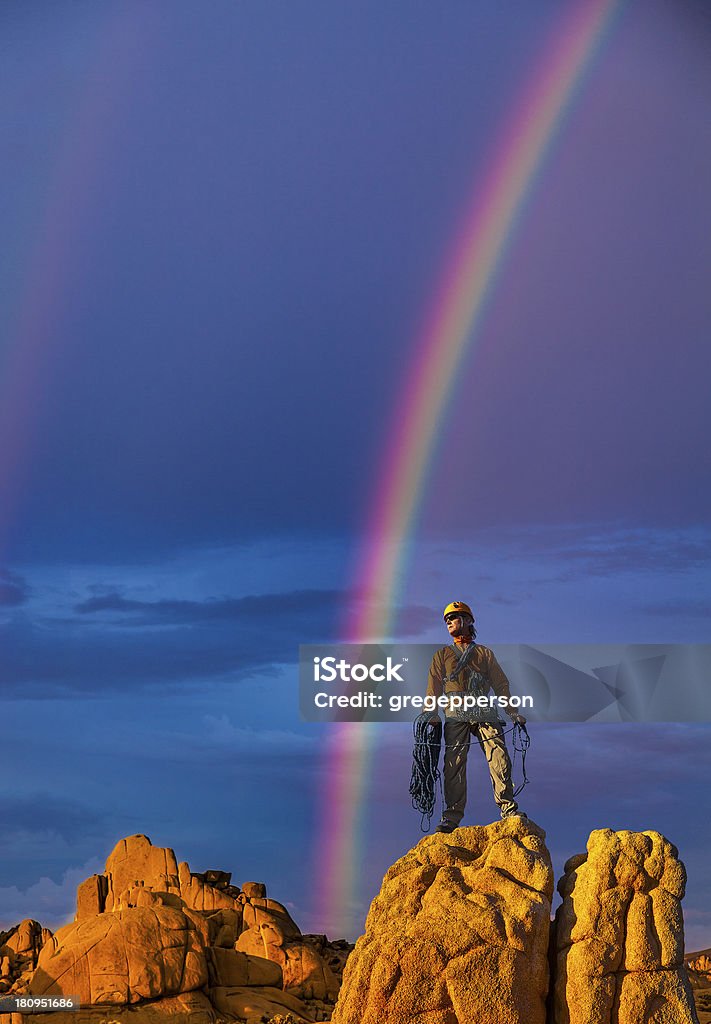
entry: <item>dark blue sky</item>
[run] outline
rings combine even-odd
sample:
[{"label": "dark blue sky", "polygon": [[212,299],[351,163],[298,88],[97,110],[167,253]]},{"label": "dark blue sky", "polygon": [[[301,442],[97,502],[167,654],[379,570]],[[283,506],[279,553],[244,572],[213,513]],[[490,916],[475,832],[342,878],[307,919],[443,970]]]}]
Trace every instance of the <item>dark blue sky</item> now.
[{"label": "dark blue sky", "polygon": [[[468,203],[555,27],[573,3],[377,4],[214,2],[207,7],[177,1],[169,4],[5,3],[0,16],[1,213],[7,259],[0,270],[0,621],[3,742],[0,758],[0,927],[28,914],[54,925],[70,914],[72,889],[127,832],[143,831],[200,869],[213,866],[264,879],[308,929],[356,933],[383,870],[418,837],[408,798],[409,737],[395,728],[377,755],[388,784],[371,797],[367,858],[356,904],[339,921],[316,921],[314,869],[325,735],[297,718],[296,646],[337,634],[379,468],[422,321]],[[436,641],[441,605],[456,595],[475,605],[483,642],[704,642],[709,639],[709,357],[711,239],[708,17],[703,4],[629,0],[620,11],[552,145],[524,212],[476,340],[461,368],[412,540],[398,635]],[[693,947],[711,945],[711,886],[706,866],[705,726],[542,731],[532,751],[531,813],[547,828],[558,866],[601,826],[661,828],[689,865],[688,923]],[[469,820],[488,820],[493,808],[482,794]]]}]

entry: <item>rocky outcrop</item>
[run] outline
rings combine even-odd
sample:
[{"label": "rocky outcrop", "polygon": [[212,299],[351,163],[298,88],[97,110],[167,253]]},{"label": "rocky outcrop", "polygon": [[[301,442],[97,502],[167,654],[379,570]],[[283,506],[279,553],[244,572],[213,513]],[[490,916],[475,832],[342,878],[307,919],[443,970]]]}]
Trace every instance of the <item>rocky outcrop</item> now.
[{"label": "rocky outcrop", "polygon": [[245,909],[242,924],[247,926],[235,944],[236,949],[272,961],[281,967],[285,987],[295,995],[324,1004],[335,1002],[340,987],[332,971],[312,945],[306,942],[285,908],[274,900],[255,897]]},{"label": "rocky outcrop", "polygon": [[693,992],[696,1009],[700,1024],[711,1024],[711,948],[685,954],[685,964],[687,976]]},{"label": "rocky outcrop", "polygon": [[[135,890],[143,889],[175,896],[187,907],[202,912],[229,909],[241,918],[243,904],[240,900],[240,889],[230,884],[231,873],[213,870],[202,873],[193,873],[185,861],[178,864],[173,849],[154,847],[146,835],[138,834],[120,840],[108,858],[103,875],[93,875],[79,886],[77,894],[77,920],[135,905]],[[261,883],[244,883],[249,886]]]},{"label": "rocky outcrop", "polygon": [[[108,858],[105,872],[87,879],[78,888],[76,921],[53,934],[31,920],[0,934],[0,992],[80,996],[83,1009],[53,1013],[47,1024],[164,1024],[173,1019],[191,1024],[298,1024],[329,1019],[343,973],[342,991],[332,1019],[339,1024],[621,1024],[711,1024],[711,949],[684,957],[681,907],[686,875],[675,848],[657,832],[592,832],[586,853],[568,860],[559,888],[563,900],[551,930],[552,871],[542,829],[522,818],[427,837],[389,869],[354,952],[346,941],[330,942],[323,935],[303,935],[284,905],[270,898],[263,882],[247,882],[238,888],[225,871],[193,872],[168,849],[154,848],[145,835],[123,839]],[[0,1024],[23,1024],[19,1014],[0,1014]],[[549,962],[553,974],[546,1017]],[[689,978],[701,1013],[697,1019]]]},{"label": "rocky outcrop", "polygon": [[[104,873],[87,878],[78,888],[76,920],[55,933],[43,932],[35,922],[26,922],[1,937],[11,945],[1,947],[0,966],[7,968],[7,991],[37,995],[77,995],[83,1004],[109,1008],[112,1019],[120,1020],[126,1008],[133,1007],[134,1021],[189,1013],[191,1020],[235,1019],[253,1024],[280,1014],[305,1022],[328,1019],[339,985],[322,957],[304,938],[283,904],[268,898],[264,882],[245,882],[242,889],[231,884],[231,874],[221,871],[191,872],[187,863],[178,863],[171,848],[154,847],[146,835],[134,835],[120,841],[107,859]],[[53,1024],[64,1024],[62,1012],[53,1017]],[[71,1024],[81,1024],[75,1014]]]},{"label": "rocky outcrop", "polygon": [[140,886],[150,890],[167,892],[180,893],[177,862],[173,850],[168,848],[154,847],[147,836],[138,834],[120,840],[106,861],[105,874],[108,890],[104,910],[109,911],[116,909],[125,891]]},{"label": "rocky outcrop", "polygon": [[327,964],[340,987],[346,962],[354,946],[345,939],[329,940],[325,934],[304,934],[303,938],[304,942],[311,946]]},{"label": "rocky outcrop", "polygon": [[26,919],[8,931],[0,932],[0,994],[10,991],[23,975],[34,970],[37,965],[40,950],[52,935],[51,931],[41,926],[37,921]]},{"label": "rocky outcrop", "polygon": [[698,976],[702,976],[711,984],[711,949],[707,949],[702,951],[689,953],[685,955],[685,965],[687,970],[692,971]]},{"label": "rocky outcrop", "polygon": [[548,977],[547,957],[553,876],[543,830],[519,817],[486,826],[461,828],[451,834],[428,836],[389,869],[367,917],[365,935],[360,938],[346,966],[341,993],[333,1017],[334,1024],[470,1024],[544,1024]]},{"label": "rocky outcrop", "polygon": [[196,874],[191,872],[186,862],[181,862],[178,866],[178,893],[186,905],[201,912],[207,912],[219,910],[231,910],[241,920],[244,900],[240,901],[240,890],[228,883],[216,885],[206,881],[207,877],[214,874],[228,874],[220,872],[207,872],[203,874]]},{"label": "rocky outcrop", "polygon": [[279,989],[266,987],[262,988],[232,987],[210,990],[211,1001],[221,1013],[230,1015],[251,1024],[262,1024],[278,1014],[290,1014],[291,1018],[297,1022],[305,1020],[303,1003],[295,997]]},{"label": "rocky outcrop", "polygon": [[555,955],[554,1024],[696,1024],[697,1019],[690,987],[683,966],[683,924],[681,906],[686,877],[675,847],[657,832],[637,833],[604,829],[591,833],[586,853],[569,859],[558,887],[563,900],[555,919]]},{"label": "rocky outcrop", "polygon": [[128,1004],[190,992],[204,988],[208,981],[206,952],[200,927],[183,910],[154,904],[100,914],[61,928],[43,948],[29,987],[30,992],[37,995],[54,994],[77,995],[83,1004]]}]

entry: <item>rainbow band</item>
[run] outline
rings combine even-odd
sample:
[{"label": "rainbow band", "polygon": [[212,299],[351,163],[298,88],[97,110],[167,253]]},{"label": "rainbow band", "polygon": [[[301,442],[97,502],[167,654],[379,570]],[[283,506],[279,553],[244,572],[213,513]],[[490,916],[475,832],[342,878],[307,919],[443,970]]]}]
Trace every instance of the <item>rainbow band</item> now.
[{"label": "rainbow band", "polygon": [[[622,8],[622,0],[580,0],[559,25],[501,138],[484,183],[477,181],[472,202],[423,330],[395,419],[395,428],[378,480],[358,578],[354,591],[359,612],[351,621],[346,635],[351,642],[382,641],[390,632],[406,560],[408,541],[445,420],[443,415],[460,367],[482,321],[485,307],[528,198],[565,117],[617,11]],[[337,927],[353,904],[357,865],[361,862],[362,818],[368,781],[368,759],[377,728],[353,724],[334,726],[329,743],[324,823],[320,833],[326,840],[320,852],[319,881],[322,929]]]},{"label": "rainbow band", "polygon": [[78,104],[65,110],[66,121],[46,167],[46,180],[37,186],[31,210],[37,214],[34,224],[28,215],[25,248],[17,265],[24,264],[17,293],[17,307],[5,314],[7,323],[0,349],[0,434],[4,442],[0,450],[0,545],[4,544],[22,498],[26,476],[31,470],[30,453],[42,418],[36,414],[51,383],[56,359],[65,354],[68,343],[63,333],[66,311],[76,306],[89,251],[87,237],[94,227],[92,217],[101,200],[102,173],[113,155],[109,143],[114,141],[136,82],[142,81],[136,71],[154,52],[150,44],[156,20],[147,5],[107,5],[96,5],[96,21],[86,27],[93,32]]}]

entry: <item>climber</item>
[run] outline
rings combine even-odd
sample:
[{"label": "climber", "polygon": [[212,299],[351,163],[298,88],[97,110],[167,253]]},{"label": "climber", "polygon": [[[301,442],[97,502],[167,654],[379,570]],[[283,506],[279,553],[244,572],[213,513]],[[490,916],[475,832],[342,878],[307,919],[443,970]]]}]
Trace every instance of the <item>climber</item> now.
[{"label": "climber", "polygon": [[[454,705],[463,701],[455,699],[445,710],[444,810],[436,831],[450,833],[459,825],[464,813],[467,795],[466,766],[472,732],[476,735],[480,746],[487,759],[494,796],[503,819],[516,815],[525,818],[514,798],[511,763],[503,733],[503,723],[495,708],[489,706],[463,710]],[[476,643],[475,620],[469,605],[456,601],[445,606],[443,617],[453,643],[436,651],[429,669],[427,696],[466,694],[484,696],[492,689],[497,697],[509,700],[511,695],[508,680],[490,649]],[[525,727],[526,719],[509,706],[506,710],[512,722]]]}]

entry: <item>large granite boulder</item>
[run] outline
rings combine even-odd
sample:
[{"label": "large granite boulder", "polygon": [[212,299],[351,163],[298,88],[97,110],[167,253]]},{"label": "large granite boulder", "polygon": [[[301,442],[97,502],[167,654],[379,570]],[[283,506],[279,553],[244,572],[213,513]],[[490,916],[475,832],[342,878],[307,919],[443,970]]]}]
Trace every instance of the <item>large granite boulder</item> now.
[{"label": "large granite boulder", "polygon": [[699,952],[686,954],[685,961],[686,968],[711,983],[711,949],[707,949]]},{"label": "large granite boulder", "polygon": [[602,830],[591,832],[586,853],[570,858],[558,887],[563,901],[556,914],[554,1012],[554,1024],[697,1024],[693,998],[683,966],[683,924],[681,904],[687,878],[674,846],[658,833]]},{"label": "large granite boulder", "polygon": [[52,932],[33,919],[26,919],[6,931],[0,931],[0,994],[18,989],[22,979],[35,969],[41,949],[52,938]]},{"label": "large granite boulder", "polygon": [[28,989],[35,995],[49,994],[78,996],[83,1004],[128,1004],[180,994],[203,988],[208,982],[208,969],[203,939],[194,921],[181,910],[163,906],[133,908],[99,915],[62,927],[43,948]]},{"label": "large granite boulder", "polygon": [[103,910],[111,911],[120,899],[124,891],[139,884],[156,891],[179,892],[178,867],[173,849],[153,846],[148,836],[138,834],[120,840],[106,861],[105,876],[108,881],[108,890]]},{"label": "large granite boulder", "polygon": [[365,929],[346,965],[341,992],[333,1017],[334,1024],[455,1024],[465,1022],[493,1024],[544,1024],[548,973],[547,958],[553,877],[544,831],[531,822],[515,817],[491,825],[456,829],[452,834],[428,836],[390,868],[368,915]]},{"label": "large granite boulder", "polygon": [[263,957],[279,965],[282,971],[283,987],[294,995],[304,999],[335,1002],[339,988],[339,982],[323,958],[310,943],[305,941],[299,929],[284,906],[276,901],[265,897],[253,897],[245,904],[243,914],[243,931],[235,944],[236,949],[258,957]]},{"label": "large granite boulder", "polygon": [[231,910],[237,917],[241,918],[243,904],[234,893],[234,887],[219,887],[209,882],[202,876],[191,872],[186,862],[181,862],[178,866],[178,883],[180,896],[186,905],[201,912],[213,912],[219,910]]},{"label": "large granite boulder", "polygon": [[251,956],[238,950],[214,947],[208,949],[208,962],[211,984],[220,987],[244,987],[261,986],[283,988],[282,968],[279,964],[259,956]]},{"label": "large granite boulder", "polygon": [[340,988],[346,962],[353,949],[353,944],[344,939],[330,940],[323,934],[306,934],[302,936],[304,942],[312,947],[326,963],[335,977]]},{"label": "large granite boulder", "polygon": [[231,911],[238,923],[237,934],[241,929],[241,918],[245,899],[240,897],[240,890],[229,884],[230,873],[218,871],[199,873],[191,872],[186,862],[177,863],[174,851],[170,848],[154,847],[147,835],[137,834],[120,840],[107,859],[104,874],[90,876],[77,889],[77,920],[135,905],[129,894],[140,888],[177,897],[186,907],[205,913],[227,910]]},{"label": "large granite boulder", "polygon": [[277,1015],[287,1015],[297,1024],[310,1024],[314,1020],[303,1003],[291,994],[276,988],[249,988],[235,986],[210,989],[210,998],[215,1007],[223,1014],[227,1014],[248,1024],[262,1024]]}]

